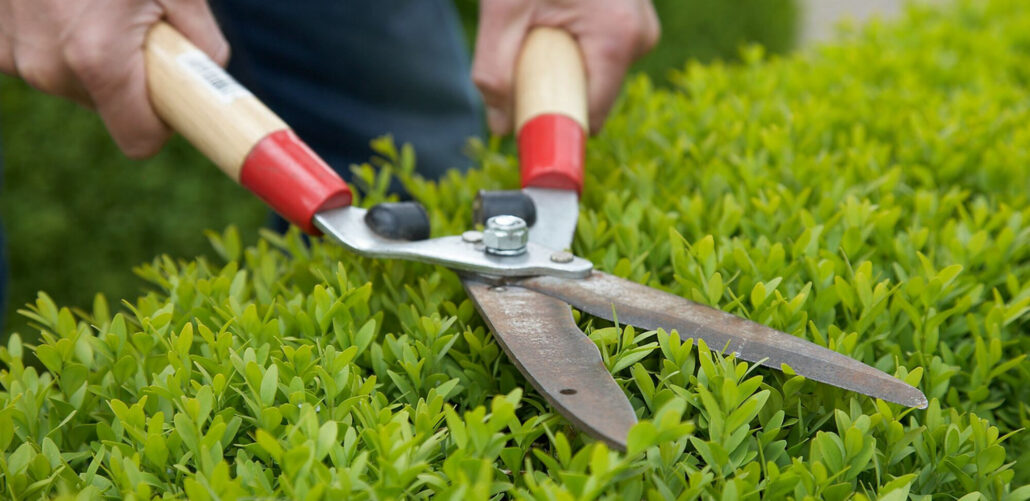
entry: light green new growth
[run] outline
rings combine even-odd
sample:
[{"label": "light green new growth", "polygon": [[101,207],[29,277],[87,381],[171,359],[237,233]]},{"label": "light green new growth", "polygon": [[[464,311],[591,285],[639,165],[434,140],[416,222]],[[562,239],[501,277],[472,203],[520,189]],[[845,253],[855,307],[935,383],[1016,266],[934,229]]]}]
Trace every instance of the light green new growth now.
[{"label": "light green new growth", "polygon": [[[1030,499],[1030,400],[1030,206],[1030,4],[1021,0],[963,2],[945,13],[917,8],[895,27],[875,24],[836,45],[798,56],[765,61],[759,48],[746,49],[743,65],[688,65],[670,90],[657,90],[644,78],[634,80],[603,134],[590,143],[583,208],[574,250],[603,270],[733,312],[852,356],[919,386],[932,401],[926,410],[908,409],[719,356],[702,345],[660,332],[642,332],[576,314],[643,420],[631,433],[628,454],[616,453],[576,432],[530,389],[493,340],[452,273],[423,265],[359,259],[331,244],[271,235],[246,248],[233,229],[210,237],[224,261],[159,259],[137,270],[155,290],[114,310],[99,296],[92,312],[71,312],[42,295],[28,313],[44,330],[39,346],[26,346],[15,335],[0,353],[0,496],[21,499],[80,493],[83,498],[120,497],[345,499],[440,498],[451,499],[784,499]],[[381,200],[390,175],[399,176],[429,210],[436,235],[464,230],[475,190],[517,186],[516,160],[493,145],[475,148],[483,169],[432,184],[412,177],[414,153],[385,139],[375,145],[383,158],[358,170],[370,204]],[[35,353],[44,368],[25,366]]]}]

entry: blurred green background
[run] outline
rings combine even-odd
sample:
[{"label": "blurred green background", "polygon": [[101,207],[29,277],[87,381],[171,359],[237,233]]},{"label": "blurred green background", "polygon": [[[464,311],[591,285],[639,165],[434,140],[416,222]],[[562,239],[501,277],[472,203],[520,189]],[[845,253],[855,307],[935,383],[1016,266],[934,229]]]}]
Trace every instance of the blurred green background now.
[{"label": "blurred green background", "polygon": [[[184,258],[211,253],[203,231],[236,224],[247,242],[252,242],[268,215],[263,204],[230,181],[181,139],[175,139],[158,156],[146,161],[129,161],[121,155],[94,114],[67,102],[40,94],[14,78],[0,77],[0,148],[3,154],[4,183],[0,195],[0,212],[6,232],[10,278],[3,333],[17,331],[33,337],[25,319],[14,313],[43,289],[62,305],[87,306],[99,291],[113,301],[136,296],[145,285],[130,270],[160,254]],[[663,28],[661,44],[634,67],[660,81],[687,60],[734,59],[743,44],[760,43],[773,53],[789,50],[794,43],[798,14],[795,0],[655,0]],[[456,0],[471,41],[474,36],[477,1]]]}]

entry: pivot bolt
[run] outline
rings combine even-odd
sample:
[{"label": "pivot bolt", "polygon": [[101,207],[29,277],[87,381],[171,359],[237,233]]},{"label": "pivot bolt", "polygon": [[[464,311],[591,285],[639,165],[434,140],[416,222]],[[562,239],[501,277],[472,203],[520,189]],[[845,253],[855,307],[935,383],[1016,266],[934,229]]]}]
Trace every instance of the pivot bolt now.
[{"label": "pivot bolt", "polygon": [[525,252],[529,237],[527,226],[524,220],[518,217],[509,215],[500,215],[487,219],[482,239],[486,252],[494,255],[509,256],[519,255]]}]

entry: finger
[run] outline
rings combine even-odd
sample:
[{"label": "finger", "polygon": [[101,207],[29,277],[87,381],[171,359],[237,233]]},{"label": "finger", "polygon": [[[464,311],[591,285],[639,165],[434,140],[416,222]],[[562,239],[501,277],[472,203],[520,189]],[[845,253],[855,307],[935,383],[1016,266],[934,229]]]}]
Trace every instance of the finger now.
[{"label": "finger", "polygon": [[49,12],[46,5],[37,5],[33,3],[2,2],[4,6],[0,11],[0,35],[3,39],[5,47],[0,47],[0,58],[5,60],[4,71],[20,78],[34,88],[46,93],[70,98],[80,101],[85,96],[73,73],[67,66],[61,56],[61,46],[53,35],[54,28],[43,21]]},{"label": "finger", "polygon": [[11,45],[7,37],[0,32],[0,72],[12,76],[16,76],[13,53]]},{"label": "finger", "polygon": [[642,33],[642,38],[637,57],[642,56],[653,49],[659,42],[661,35],[661,26],[659,17],[650,0],[642,0],[643,17],[644,23]]},{"label": "finger", "polygon": [[[158,117],[149,100],[144,69],[143,42],[150,27],[160,18],[161,12],[157,7],[134,13],[131,19],[116,19],[114,23],[105,23],[89,16],[98,15],[97,11],[91,11],[77,23],[77,29],[72,33],[64,47],[64,59],[91,102],[118,146],[130,158],[144,158],[155,154],[171,133]],[[116,30],[108,28],[111,24],[124,27]]]},{"label": "finger", "polygon": [[128,157],[137,159],[150,157],[158,152],[171,133],[157,115],[149,103],[141,59],[138,69],[134,69],[121,87],[120,92],[101,100],[96,100],[98,112],[118,146]]},{"label": "finger", "polygon": [[581,37],[580,42],[588,79],[587,90],[591,133],[595,134],[600,131],[619,93],[623,78],[636,52],[636,47],[603,33],[598,35]]},{"label": "finger", "polygon": [[9,75],[17,77],[17,69],[15,64],[14,51],[14,27],[18,25],[11,3],[6,1],[0,1],[0,72]]},{"label": "finger", "polygon": [[15,75],[15,70],[13,52],[13,46],[10,40],[11,36],[9,32],[11,28],[10,23],[13,18],[9,3],[7,2],[0,2],[0,73],[11,75]]},{"label": "finger", "polygon": [[96,110],[101,117],[119,148],[129,157],[138,159],[149,157],[157,153],[172,133],[159,117],[150,102],[146,82],[143,51],[136,51],[120,66],[112,66],[111,80],[100,86],[94,87],[91,91]]},{"label": "finger", "polygon": [[161,2],[165,9],[165,16],[168,22],[181,32],[188,39],[217,63],[224,67],[228,62],[230,55],[230,46],[221,31],[207,1],[203,0],[185,0],[177,1],[165,0]]},{"label": "finger", "polygon": [[60,54],[60,50],[52,47],[37,48],[26,44],[20,44],[11,48],[12,70],[11,74],[23,80],[32,87],[44,93],[68,98],[81,104],[89,104],[88,95],[73,71],[65,63]]},{"label": "finger", "polygon": [[472,79],[482,95],[487,108],[487,122],[492,132],[499,135],[506,134],[511,131],[513,124],[513,95],[514,73],[517,57],[530,22],[529,2],[518,0],[482,0],[480,7],[480,21],[472,67]]}]

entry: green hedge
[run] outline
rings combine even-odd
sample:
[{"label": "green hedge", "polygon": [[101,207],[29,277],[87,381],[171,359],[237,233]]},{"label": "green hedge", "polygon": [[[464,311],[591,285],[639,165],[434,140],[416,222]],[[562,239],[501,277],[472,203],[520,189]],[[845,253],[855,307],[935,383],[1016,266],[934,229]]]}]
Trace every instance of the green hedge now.
[{"label": "green hedge", "polygon": [[9,256],[8,302],[4,307],[1,340],[12,330],[26,331],[26,322],[15,311],[34,298],[39,290],[49,291],[59,303],[86,306],[98,290],[116,297],[133,297],[146,289],[127,268],[165,252],[178,257],[194,257],[210,250],[202,230],[236,223],[251,240],[269,216],[264,205],[221,173],[180,138],[176,138],[156,157],[145,162],[129,160],[118,150],[95,114],[58,98],[46,96],[11,78],[0,77],[0,110],[4,180],[0,203]]},{"label": "green hedge", "polygon": [[[743,315],[863,360],[921,387],[932,400],[927,410],[906,409],[712,354],[706,347],[660,332],[642,332],[577,315],[644,421],[631,432],[629,453],[619,455],[577,433],[530,390],[490,336],[452,273],[423,265],[359,259],[326,242],[306,246],[298,234],[268,235],[246,247],[233,229],[210,237],[220,258],[184,261],[162,258],[137,270],[155,289],[115,310],[100,297],[89,311],[70,311],[41,295],[30,314],[43,329],[42,342],[33,348],[14,336],[0,352],[0,475],[3,494],[16,499],[82,491],[83,496],[231,498],[246,496],[298,498],[520,497],[530,499],[853,498],[1030,499],[1030,465],[1030,367],[1023,355],[1030,349],[1030,142],[1030,6],[1020,0],[963,3],[944,14],[918,8],[897,26],[874,25],[848,41],[800,56],[767,60],[750,49],[742,66],[690,64],[666,91],[641,78],[634,80],[604,133],[589,144],[589,167],[575,251],[611,272]],[[477,148],[483,169],[434,184],[411,177],[413,153],[382,140],[375,145],[383,158],[359,171],[371,193],[361,203],[382,201],[386,176],[397,175],[430,207],[437,235],[463,229],[475,189],[516,186],[516,163],[493,144]],[[34,352],[47,370],[25,367]]]},{"label": "green hedge", "polygon": [[797,0],[654,0],[653,3],[659,15],[662,28],[661,38],[657,46],[634,65],[633,71],[647,73],[657,83],[666,84],[671,69],[681,66],[687,57],[705,62],[716,60],[737,60],[741,48],[747,44],[760,44],[770,53],[784,53],[793,48],[799,25],[799,8]]}]

